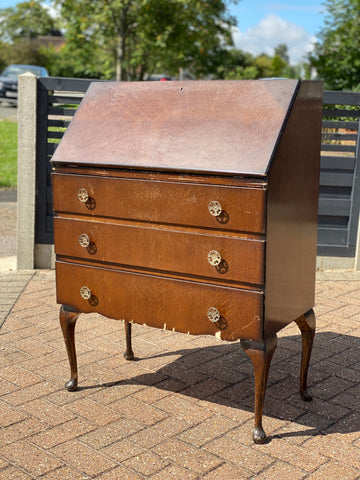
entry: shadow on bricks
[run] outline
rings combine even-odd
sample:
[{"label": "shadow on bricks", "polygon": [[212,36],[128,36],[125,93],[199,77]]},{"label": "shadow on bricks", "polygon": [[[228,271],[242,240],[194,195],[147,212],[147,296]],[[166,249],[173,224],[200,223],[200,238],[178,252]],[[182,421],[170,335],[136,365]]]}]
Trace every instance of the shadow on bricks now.
[{"label": "shadow on bricks", "polygon": [[[301,346],[301,339],[299,335],[283,336],[279,340],[270,371],[264,413],[266,417],[274,419],[272,438],[323,436],[332,433],[346,434],[360,431],[360,375],[360,353],[358,337],[330,332],[320,332],[316,334],[312,360],[309,371],[309,390],[313,397],[312,402],[302,402],[299,393],[299,381]],[[123,364],[128,378],[116,380],[117,373],[121,371],[121,367],[113,374],[114,380],[103,383],[93,383],[86,385],[86,379],[81,381],[81,364],[80,368],[80,384],[78,390],[84,393],[98,390],[97,395],[105,394],[114,388],[119,392],[122,386],[152,386],[167,393],[162,400],[158,401],[157,405],[173,414],[177,407],[171,399],[176,397],[168,394],[176,393],[221,414],[228,410],[228,416],[240,424],[248,421],[253,415],[253,399],[254,391],[252,366],[238,343],[224,343],[216,345],[170,351],[141,357],[141,345],[137,349],[139,355],[136,362]],[[287,421],[293,426],[282,432],[275,420]],[[135,374],[148,369],[149,373]],[[179,405],[179,411],[184,409],[184,405]],[[134,377],[130,376],[133,369]],[[171,362],[171,357],[177,358]]]}]

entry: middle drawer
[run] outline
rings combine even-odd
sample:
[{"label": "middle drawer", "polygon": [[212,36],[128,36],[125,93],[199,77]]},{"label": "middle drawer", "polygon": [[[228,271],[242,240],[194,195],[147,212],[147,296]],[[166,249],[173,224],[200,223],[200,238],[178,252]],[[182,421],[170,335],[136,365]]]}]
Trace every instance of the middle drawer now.
[{"label": "middle drawer", "polygon": [[56,248],[55,253],[60,256],[75,257],[101,262],[106,262],[143,269],[157,270],[172,273],[259,285],[264,284],[264,240],[242,236],[234,234],[229,235],[192,229],[172,228],[148,224],[136,224],[120,222],[113,223],[101,221],[83,220],[54,217],[54,236]]}]

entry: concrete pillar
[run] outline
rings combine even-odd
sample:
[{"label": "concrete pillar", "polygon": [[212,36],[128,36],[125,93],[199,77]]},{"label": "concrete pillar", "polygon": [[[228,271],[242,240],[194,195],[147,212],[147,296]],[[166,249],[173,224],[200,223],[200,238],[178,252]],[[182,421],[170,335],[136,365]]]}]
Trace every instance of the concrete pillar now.
[{"label": "concrete pillar", "polygon": [[36,183],[36,135],[37,93],[37,79],[32,73],[26,73],[19,76],[18,91],[18,191],[17,206],[18,210],[17,221],[17,270],[32,270],[34,266],[35,217]]}]

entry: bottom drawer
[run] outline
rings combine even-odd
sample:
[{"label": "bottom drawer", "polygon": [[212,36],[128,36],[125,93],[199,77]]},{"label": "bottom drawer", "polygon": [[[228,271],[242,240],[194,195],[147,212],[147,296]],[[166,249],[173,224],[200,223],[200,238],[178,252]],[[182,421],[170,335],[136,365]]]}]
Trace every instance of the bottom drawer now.
[{"label": "bottom drawer", "polygon": [[213,334],[224,340],[236,340],[240,338],[258,340],[262,339],[263,329],[263,295],[259,292],[240,289],[129,272],[57,261],[56,266],[57,303],[68,305],[84,313],[97,312],[111,318],[127,320],[159,328],[193,334]]}]

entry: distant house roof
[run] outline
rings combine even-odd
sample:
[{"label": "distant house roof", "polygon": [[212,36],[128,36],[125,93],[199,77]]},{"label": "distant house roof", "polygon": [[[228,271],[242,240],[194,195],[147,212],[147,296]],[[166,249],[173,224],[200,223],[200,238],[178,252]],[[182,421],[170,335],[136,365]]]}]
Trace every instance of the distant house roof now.
[{"label": "distant house roof", "polygon": [[46,47],[53,45],[56,50],[59,50],[65,43],[65,38],[61,36],[55,36],[47,35],[49,36],[43,35],[39,35],[41,36],[37,36],[36,40],[42,45]]}]

